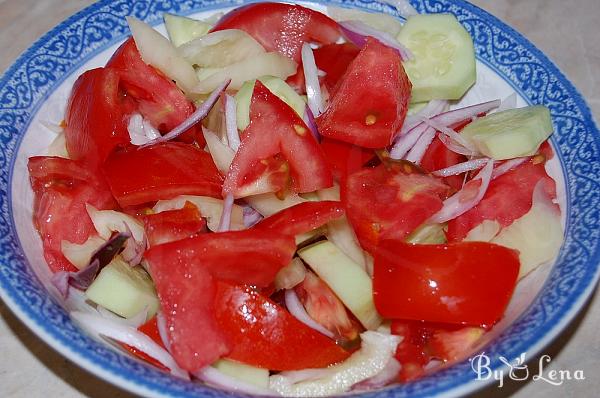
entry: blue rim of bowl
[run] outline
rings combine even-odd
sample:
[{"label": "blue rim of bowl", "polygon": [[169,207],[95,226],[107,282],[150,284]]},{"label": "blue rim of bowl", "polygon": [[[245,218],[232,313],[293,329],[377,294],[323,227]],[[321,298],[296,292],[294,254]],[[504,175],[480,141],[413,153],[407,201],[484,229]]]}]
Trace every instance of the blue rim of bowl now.
[{"label": "blue rim of bowl", "polygon": [[[5,73],[0,80],[0,153],[4,158],[0,181],[1,216],[0,234],[0,297],[25,324],[46,342],[63,355],[92,373],[127,390],[146,396],[224,396],[223,392],[200,385],[182,382],[136,360],[117,353],[80,332],[59,304],[53,301],[30,269],[17,236],[13,217],[10,193],[15,156],[32,117],[47,97],[75,70],[98,53],[123,39],[127,33],[123,16],[132,14],[152,24],[157,24],[163,11],[182,15],[240,5],[247,2],[223,0],[188,1],[180,5],[167,2],[140,2],[103,0],[77,13],[50,31],[28,49]],[[453,12],[474,36],[478,59],[490,67],[530,103],[540,103],[550,107],[556,127],[553,143],[558,153],[566,180],[568,203],[566,239],[556,264],[538,296],[526,311],[486,348],[493,369],[503,368],[498,357],[517,358],[522,351],[534,356],[553,340],[572,320],[594,290],[600,276],[599,230],[598,226],[599,212],[593,204],[600,202],[600,188],[598,178],[600,167],[600,137],[590,111],[580,94],[552,62],[520,34],[483,10],[462,0],[421,0],[412,2],[420,12]],[[370,397],[456,396],[472,392],[485,386],[486,382],[476,381],[469,362],[465,361],[415,382],[365,394]],[[51,52],[62,48],[48,48],[58,36],[76,37],[77,29],[82,29],[80,39],[83,44],[80,53],[60,59]],[[387,12],[397,16],[392,7],[374,1],[334,0],[313,2]],[[57,62],[53,69],[43,65],[50,59]],[[30,79],[35,71],[37,82]]]}]

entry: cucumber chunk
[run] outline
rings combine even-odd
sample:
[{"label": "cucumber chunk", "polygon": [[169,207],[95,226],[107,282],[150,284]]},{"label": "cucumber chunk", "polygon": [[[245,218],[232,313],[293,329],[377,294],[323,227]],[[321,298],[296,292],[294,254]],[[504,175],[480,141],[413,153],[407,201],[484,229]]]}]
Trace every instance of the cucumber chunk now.
[{"label": "cucumber chunk", "polygon": [[214,363],[212,366],[224,374],[247,383],[266,389],[269,385],[269,370],[256,367],[235,361],[225,359],[221,359]]},{"label": "cucumber chunk", "polygon": [[413,59],[404,63],[404,67],[413,86],[411,102],[421,102],[433,99],[448,99],[453,100],[461,98],[468,89],[475,83],[476,77],[475,55],[472,38],[469,34],[453,15],[445,14],[411,15],[397,37],[399,42],[406,46],[414,55]]},{"label": "cucumber chunk", "polygon": [[418,244],[442,244],[446,243],[446,236],[444,230],[446,224],[424,224],[411,233],[406,239],[407,243]]},{"label": "cucumber chunk", "polygon": [[159,307],[159,302],[154,285],[150,277],[141,266],[131,267],[119,257],[117,257],[103,269],[85,293],[88,299],[125,318],[129,318],[139,313],[146,307],[148,310],[147,319],[151,319],[156,313]]},{"label": "cucumber chunk", "polygon": [[297,251],[299,255],[335,293],[345,305],[368,330],[375,330],[381,324],[382,320],[375,307],[373,299],[372,283],[371,279],[361,266],[353,261],[331,242],[322,241]]},{"label": "cucumber chunk", "polygon": [[[301,117],[304,115],[306,103],[287,83],[278,77],[270,76],[262,76],[259,79],[269,90],[287,104]],[[250,103],[254,87],[255,80],[250,80],[245,82],[235,96],[237,109],[237,125],[239,130],[244,130],[250,122],[249,111]]]},{"label": "cucumber chunk", "polygon": [[186,17],[165,13],[164,18],[165,25],[170,39],[173,45],[177,47],[194,39],[203,36],[208,33],[212,26],[205,22]]},{"label": "cucumber chunk", "polygon": [[549,110],[543,106],[531,106],[523,108],[512,109],[491,114],[473,121],[463,129],[461,135],[471,142],[483,155],[499,160],[532,155],[536,153],[539,147],[553,132],[553,127]]}]

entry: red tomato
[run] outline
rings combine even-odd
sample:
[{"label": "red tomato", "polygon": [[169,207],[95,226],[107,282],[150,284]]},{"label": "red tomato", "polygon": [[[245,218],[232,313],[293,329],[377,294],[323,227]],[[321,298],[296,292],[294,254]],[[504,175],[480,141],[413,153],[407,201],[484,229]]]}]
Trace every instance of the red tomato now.
[{"label": "red tomato", "polygon": [[322,83],[331,95],[334,95],[335,89],[339,81],[345,73],[349,65],[357,56],[360,52],[360,48],[351,43],[344,43],[342,44],[331,44],[320,47],[314,51],[315,62],[318,68],[326,73],[322,79]]},{"label": "red tomato", "polygon": [[340,180],[344,179],[347,175],[359,170],[370,160],[375,156],[374,151],[357,146],[356,146],[340,141],[323,137],[320,144],[322,149],[335,177]]},{"label": "red tomato", "polygon": [[[142,60],[133,38],[128,38],[117,50],[105,66],[116,70],[121,78],[120,83],[128,95],[136,100],[139,113],[149,120],[153,126],[162,132],[168,132],[180,124],[194,112],[194,106],[172,80],[168,79],[159,71]],[[184,134],[185,142],[192,142],[197,138],[201,138],[200,147],[204,147],[203,134],[197,134],[197,128],[195,127]]]},{"label": "red tomato", "polygon": [[310,368],[321,368],[345,359],[350,355],[329,338],[303,324],[281,307],[252,289],[219,282],[216,297],[216,316],[218,324],[225,336],[235,343],[227,357],[251,365],[272,370],[296,370]]},{"label": "red tomato", "polygon": [[517,252],[502,246],[483,242],[469,242],[440,245],[411,245],[398,240],[385,240],[380,243],[375,256],[373,283],[375,305],[379,313],[385,318],[472,325],[492,325],[501,318],[513,292],[519,271],[520,265]]},{"label": "red tomato", "polygon": [[[157,318],[155,317],[150,320],[144,324],[139,327],[138,330],[152,339],[156,343],[162,347],[165,348],[159,333],[157,325]],[[147,362],[155,366],[164,371],[168,371],[170,370],[166,367],[159,361],[150,356],[144,352],[126,344],[121,344],[123,347],[134,355]]]},{"label": "red tomato", "polygon": [[185,205],[182,209],[177,210],[165,211],[159,213],[147,215],[143,217],[144,225],[149,245],[154,246],[160,244],[179,240],[196,235],[198,233],[206,232],[206,220],[202,218],[196,206],[187,201]]},{"label": "red tomato", "polygon": [[290,170],[285,168],[284,173],[289,172],[291,190],[295,192],[309,192],[332,186],[333,178],[321,148],[300,117],[284,102],[268,90],[258,79],[254,88],[250,106],[250,125],[243,131],[240,147],[236,153],[223,186],[223,193],[231,193],[237,198],[254,194],[279,191],[285,188],[279,184],[275,184],[267,178],[255,177],[257,168],[264,168],[264,162],[278,155],[286,160]]},{"label": "red tomato", "polygon": [[315,202],[309,201],[292,206],[261,220],[254,228],[269,229],[279,233],[293,236],[313,230],[331,221],[340,217],[344,214],[344,209],[341,202],[331,201],[319,201]]},{"label": "red tomato", "polygon": [[391,324],[391,333],[403,337],[396,350],[395,357],[402,366],[398,376],[400,380],[404,382],[413,380],[425,374],[424,366],[430,361],[431,357],[426,351],[426,344],[429,338],[430,330],[425,327],[423,322],[407,321],[402,321],[394,320]]},{"label": "red tomato", "polygon": [[132,104],[119,95],[119,75],[115,70],[104,68],[96,68],[83,73],[74,84],[67,106],[65,120],[66,124],[65,129],[66,148],[71,158],[82,161],[94,168],[98,168],[116,146],[129,146],[130,139],[127,127],[127,117],[132,109]]},{"label": "red tomato", "polygon": [[213,162],[210,154],[191,145],[174,142],[168,142],[141,149],[133,148],[126,151],[117,151],[108,158],[103,166],[103,170],[114,196],[121,207],[133,206],[163,199],[168,199],[184,194],[209,196],[221,198],[222,178]]},{"label": "red tomato", "polygon": [[423,174],[411,163],[406,162],[387,165],[381,165],[374,168],[363,169],[348,176],[346,183],[342,185],[342,199],[346,207],[346,214],[357,235],[359,241],[365,250],[373,252],[381,239],[397,239],[402,240],[435,213],[442,208],[442,199],[449,188],[439,180],[431,176]]},{"label": "red tomato", "polygon": [[447,237],[449,241],[460,241],[474,228],[486,220],[495,220],[502,226],[507,226],[524,215],[531,209],[532,203],[533,190],[539,181],[544,181],[545,190],[550,197],[555,197],[555,183],[547,174],[543,162],[539,156],[533,159],[491,181],[484,197],[475,207],[458,217],[450,221],[448,225]]},{"label": "red tomato", "polygon": [[165,259],[191,264],[204,269],[216,278],[236,283],[265,287],[272,283],[278,271],[290,262],[296,249],[294,238],[271,231],[252,229],[247,230],[205,234],[153,247],[146,252],[145,257],[150,261],[161,262]]},{"label": "red tomato", "polygon": [[[215,305],[216,283],[210,273],[203,267],[199,267],[197,263],[182,261],[178,256],[156,256],[146,255],[149,265],[149,271],[155,284],[161,305],[161,309],[165,317],[168,337],[170,343],[171,353],[179,366],[191,372],[196,371],[210,364],[230,352],[230,343],[217,324],[215,313]],[[155,246],[159,248],[167,245]]]},{"label": "red tomato", "polygon": [[268,51],[276,51],[298,62],[301,60],[301,49],[304,42],[315,42],[321,44],[328,44],[335,43],[342,36],[338,24],[328,17],[316,11],[301,6],[281,3],[267,3],[249,4],[238,8],[224,15],[211,30],[216,31],[228,29],[239,29],[245,31],[255,39]]},{"label": "red tomato", "polygon": [[325,112],[316,119],[319,132],[324,136],[369,148],[382,148],[388,146],[403,123],[407,112],[412,86],[404,70],[398,52],[369,37],[365,46],[348,67],[345,73],[341,78]]},{"label": "red tomato", "polygon": [[78,271],[64,256],[61,250],[61,241],[66,240],[70,242],[79,244],[84,243],[91,234],[95,233],[94,227],[86,211],[85,204],[88,203],[100,209],[110,209],[116,206],[112,195],[100,176],[94,175],[79,162],[63,158],[38,156],[30,158],[28,164],[30,175],[31,184],[34,191],[34,222],[42,238],[44,250],[44,256],[52,272],[65,271]]},{"label": "red tomato", "polygon": [[[467,161],[465,156],[449,150],[437,136],[428,148],[423,157],[420,165],[429,172],[431,172],[445,168]],[[464,178],[464,172],[463,174],[447,177],[442,180],[456,191],[462,189]]]}]

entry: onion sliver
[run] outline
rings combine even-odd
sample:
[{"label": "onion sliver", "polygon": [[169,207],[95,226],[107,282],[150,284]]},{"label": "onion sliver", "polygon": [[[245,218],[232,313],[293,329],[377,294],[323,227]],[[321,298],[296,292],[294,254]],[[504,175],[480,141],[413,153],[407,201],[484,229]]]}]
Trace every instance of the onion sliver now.
[{"label": "onion sliver", "polygon": [[142,115],[138,113],[135,113],[130,116],[128,126],[128,130],[131,144],[137,146],[146,144],[160,137],[161,135],[159,131],[154,128],[148,120],[144,119]]},{"label": "onion sliver", "polygon": [[423,118],[422,121],[427,125],[446,135],[455,142],[460,145],[464,147],[474,153],[477,152],[476,151],[470,142],[466,140],[466,139],[453,129],[452,129],[437,122],[428,118]]},{"label": "onion sliver", "polygon": [[434,128],[428,127],[421,135],[415,144],[411,149],[407,155],[406,160],[410,161],[418,165],[421,161],[427,150],[431,144],[436,135],[436,131]]},{"label": "onion sliver", "polygon": [[226,131],[229,147],[235,152],[237,151],[240,144],[240,139],[237,127],[236,114],[236,103],[235,98],[227,94],[225,96],[225,117]]},{"label": "onion sliver", "polygon": [[360,391],[373,389],[382,387],[388,384],[396,379],[401,368],[401,364],[394,358],[390,358],[390,359],[384,368],[378,373],[374,376],[357,384],[355,384],[352,388],[353,391]]},{"label": "onion sliver", "polygon": [[344,35],[357,46],[362,48],[365,45],[367,36],[373,37],[385,45],[398,51],[399,54],[403,61],[409,61],[413,56],[409,49],[405,47],[392,36],[389,33],[380,31],[360,21],[343,21],[339,23]]},{"label": "onion sliver", "polygon": [[293,289],[287,289],[285,292],[285,300],[286,306],[290,313],[297,319],[309,327],[330,338],[334,339],[334,334],[328,330],[323,326],[311,318],[306,311],[303,306],[298,297]]},{"label": "onion sliver", "polygon": [[429,223],[444,223],[457,217],[474,207],[480,202],[488,188],[491,178],[493,170],[493,160],[490,159],[480,172],[471,180],[465,184],[463,188],[455,194],[444,201],[442,209],[428,220]]},{"label": "onion sliver", "polygon": [[320,142],[321,138],[315,121],[314,115],[309,106],[308,105],[305,107],[305,111],[303,116],[303,120],[311,132],[313,136],[317,141],[318,142]]},{"label": "onion sliver", "polygon": [[391,5],[396,8],[396,9],[401,16],[405,18],[418,14],[417,10],[412,6],[408,0],[383,0],[383,2]]},{"label": "onion sliver", "polygon": [[234,199],[232,194],[227,194],[224,200],[223,209],[221,215],[220,221],[216,232],[225,232],[229,230],[231,225],[231,214],[232,212]]},{"label": "onion sliver", "polygon": [[515,158],[503,162],[495,168],[492,174],[492,180],[499,177],[514,168],[518,166],[532,158],[530,157],[518,157],[520,158]]},{"label": "onion sliver", "polygon": [[170,340],[168,338],[167,326],[166,319],[161,311],[158,311],[156,316],[157,318],[157,328],[162,342],[166,349],[170,352],[171,350],[170,344]]},{"label": "onion sliver", "polygon": [[474,156],[472,151],[457,143],[445,134],[439,134],[438,137],[441,142],[445,145],[447,149],[455,153],[470,157]]},{"label": "onion sliver", "polygon": [[482,167],[489,162],[490,158],[479,158],[464,162],[442,169],[434,171],[432,174],[439,177],[447,177],[461,174],[470,171],[478,169]]},{"label": "onion sliver", "polygon": [[314,116],[319,116],[324,110],[323,101],[320,86],[317,67],[315,61],[313,51],[308,43],[304,43],[301,51],[304,75],[305,75],[305,84],[308,102],[308,105]]},{"label": "onion sliver", "polygon": [[404,135],[413,128],[422,123],[422,118],[431,118],[431,117],[442,113],[447,108],[448,102],[444,100],[431,100],[424,108],[420,110],[416,113],[411,115],[407,115],[401,128],[399,132],[398,131],[398,136]]},{"label": "onion sliver", "polygon": [[[474,117],[482,113],[486,113],[500,105],[500,99],[449,111],[430,117],[431,120],[445,126],[449,126],[455,123],[461,122]],[[390,157],[393,159],[402,159],[408,152],[428,127],[425,123],[420,123],[405,134],[400,136],[390,151]]]},{"label": "onion sliver", "polygon": [[206,117],[218,99],[222,92],[224,92],[231,80],[226,80],[218,86],[200,106],[196,110],[196,111],[180,124],[168,133],[140,147],[141,148],[172,140],[182,134],[197,123]]},{"label": "onion sliver", "polygon": [[158,361],[169,369],[173,375],[186,379],[190,379],[188,373],[179,367],[171,355],[163,348],[146,335],[134,328],[129,326],[125,326],[113,320],[104,318],[93,314],[75,311],[69,315],[85,329],[97,335],[103,336],[135,348]]},{"label": "onion sliver", "polygon": [[243,221],[246,228],[250,228],[256,224],[264,218],[260,213],[250,206],[246,205],[243,209]]},{"label": "onion sliver", "polygon": [[272,396],[279,395],[269,389],[259,387],[230,376],[223,373],[211,366],[206,367],[193,373],[195,377],[210,385],[230,391],[248,394],[252,394],[262,396]]}]

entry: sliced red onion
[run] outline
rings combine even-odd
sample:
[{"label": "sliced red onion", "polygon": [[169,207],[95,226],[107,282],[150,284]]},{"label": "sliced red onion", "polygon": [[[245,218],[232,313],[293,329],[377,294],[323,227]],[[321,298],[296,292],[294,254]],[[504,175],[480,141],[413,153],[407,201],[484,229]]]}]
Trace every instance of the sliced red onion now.
[{"label": "sliced red onion", "polygon": [[[431,120],[442,125],[447,126],[473,118],[482,113],[488,112],[492,109],[497,108],[500,104],[500,99],[449,111],[430,117]],[[417,141],[428,127],[425,123],[421,123],[402,136],[400,136],[390,151],[390,157],[393,159],[402,159]]]},{"label": "sliced red onion", "polygon": [[269,389],[260,387],[222,373],[217,369],[211,366],[208,366],[191,374],[195,377],[210,385],[234,392],[264,396],[272,396],[279,395]]},{"label": "sliced red onion", "polygon": [[291,371],[284,371],[279,373],[279,375],[285,377],[290,384],[295,384],[299,382],[309,381],[314,380],[322,379],[328,376],[332,371],[328,368],[317,368],[313,369],[307,369]]},{"label": "sliced red onion", "polygon": [[225,118],[226,132],[228,140],[229,147],[236,153],[240,144],[240,139],[237,127],[236,104],[235,98],[227,94],[225,96]]},{"label": "sliced red onion", "polygon": [[502,100],[500,105],[497,109],[496,112],[500,112],[506,110],[513,109],[517,107],[517,96],[516,92],[514,92],[508,96],[504,99]]},{"label": "sliced red onion", "polygon": [[165,346],[168,352],[171,352],[170,341],[168,337],[168,330],[167,326],[166,319],[161,311],[158,311],[156,315],[157,319],[157,326],[159,334],[164,346]]},{"label": "sliced red onion", "polygon": [[477,158],[464,162],[442,169],[434,171],[432,174],[439,177],[447,177],[461,174],[469,171],[476,170],[482,167],[489,162],[490,158]]},{"label": "sliced red onion", "polygon": [[380,31],[360,21],[354,20],[350,21],[345,21],[339,22],[343,35],[357,46],[361,48],[366,44],[366,37],[372,37],[378,40],[384,45],[397,50],[402,60],[405,61],[411,60],[413,56],[409,49],[405,47],[392,36],[389,33]]},{"label": "sliced red onion", "polygon": [[54,274],[51,279],[51,282],[57,289],[64,298],[68,298],[69,286],[82,290],[87,289],[92,283],[102,268],[109,264],[122,248],[125,243],[132,235],[125,233],[112,234],[114,235],[92,254],[89,265],[76,272],[60,271]]},{"label": "sliced red onion", "polygon": [[503,162],[495,168],[492,174],[492,180],[499,177],[509,171],[517,167],[522,164],[531,159],[531,157],[521,157],[512,159]]},{"label": "sliced red onion", "polygon": [[402,136],[422,122],[422,118],[430,118],[443,112],[446,108],[448,104],[448,101],[442,100],[431,100],[424,108],[420,110],[416,113],[412,115],[407,115],[404,121],[401,129],[398,133],[398,136]]},{"label": "sliced red onion", "polygon": [[321,137],[318,131],[318,129],[315,120],[314,115],[309,106],[307,105],[305,109],[303,120],[311,132],[314,138],[319,142],[321,141]]},{"label": "sliced red onion", "polygon": [[324,110],[324,106],[320,86],[317,67],[315,62],[314,55],[309,43],[304,43],[302,47],[302,57],[303,69],[305,77],[305,84],[308,102],[308,105],[314,115],[319,116]]},{"label": "sliced red onion", "polygon": [[138,113],[133,113],[130,117],[128,125],[128,130],[131,144],[137,146],[146,144],[162,136],[156,128],[154,128],[148,120],[144,119],[142,115]]},{"label": "sliced red onion", "polygon": [[474,153],[477,152],[476,151],[472,144],[457,132],[455,130],[443,125],[442,124],[428,118],[422,118],[422,121],[429,126],[444,134],[449,137],[453,141]]},{"label": "sliced red onion", "polygon": [[402,17],[407,18],[414,15],[418,15],[417,10],[412,6],[408,0],[383,0],[383,2],[391,5],[396,8],[398,12]]},{"label": "sliced red onion", "polygon": [[285,292],[285,300],[286,306],[290,313],[297,319],[309,327],[330,338],[334,339],[334,334],[317,322],[310,317],[293,289],[287,289]]},{"label": "sliced red onion", "polygon": [[396,359],[392,357],[381,371],[374,376],[361,382],[356,384],[352,387],[352,391],[362,391],[374,389],[379,388],[385,386],[393,381],[397,378],[398,374],[401,369],[401,365]]},{"label": "sliced red onion", "polygon": [[418,165],[421,161],[425,153],[431,144],[436,135],[436,131],[434,128],[428,127],[423,133],[411,149],[407,155],[405,159]]},{"label": "sliced red onion", "polygon": [[168,133],[141,146],[138,148],[142,148],[160,143],[169,141],[177,137],[206,117],[219,98],[219,97],[225,90],[231,81],[230,78],[219,85],[209,96],[196,110],[196,111],[180,124]]},{"label": "sliced red onion", "polygon": [[260,213],[253,208],[249,206],[245,206],[243,209],[243,218],[244,224],[246,228],[249,228],[253,226],[259,222],[264,218]]},{"label": "sliced red onion", "polygon": [[143,240],[140,242],[136,241],[133,237],[133,234],[128,224],[124,223],[126,231],[132,238],[127,240],[125,247],[121,254],[123,260],[127,262],[132,267],[137,265],[141,262],[144,253],[148,246],[148,242],[147,237],[145,233],[143,235]]},{"label": "sliced red onion", "polygon": [[444,134],[439,134],[438,137],[441,142],[451,151],[455,153],[470,157],[474,156],[474,153],[472,151],[457,143],[448,136]]},{"label": "sliced red onion", "polygon": [[113,320],[104,318],[94,314],[75,311],[71,313],[71,317],[85,329],[97,335],[103,336],[116,341],[133,347],[158,361],[169,369],[173,375],[184,379],[189,380],[189,374],[178,366],[173,358],[168,352],[149,337],[143,333],[132,327],[123,325]]},{"label": "sliced red onion", "polygon": [[491,178],[493,170],[493,161],[490,159],[480,172],[471,180],[465,184],[463,188],[455,194],[443,202],[443,208],[429,219],[429,223],[444,223],[457,217],[474,207],[480,202],[488,188]]},{"label": "sliced red onion", "polygon": [[219,224],[216,232],[224,232],[229,230],[231,225],[231,215],[234,201],[233,194],[229,193],[224,199],[222,212]]}]

